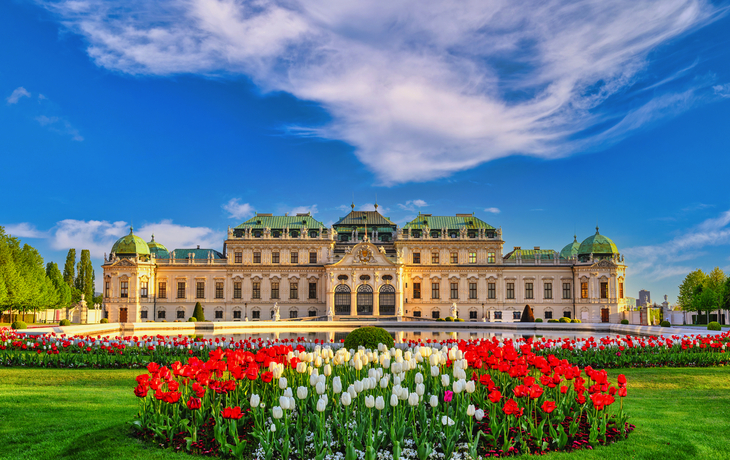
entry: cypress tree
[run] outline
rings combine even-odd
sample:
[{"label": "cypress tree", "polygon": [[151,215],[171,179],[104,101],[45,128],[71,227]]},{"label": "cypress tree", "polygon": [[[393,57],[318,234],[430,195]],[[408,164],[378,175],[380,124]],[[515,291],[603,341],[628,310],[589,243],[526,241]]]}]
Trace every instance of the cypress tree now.
[{"label": "cypress tree", "polygon": [[60,271],[60,270],[55,262],[49,262],[46,267],[46,273],[56,292],[57,298],[54,305],[58,308],[67,308],[70,306],[72,297],[71,289],[64,281],[63,276]]},{"label": "cypress tree", "polygon": [[202,306],[200,302],[196,302],[194,309],[193,315],[196,319],[196,320],[200,322],[204,322],[205,318]]},{"label": "cypress tree", "polygon": [[63,279],[70,287],[74,287],[75,275],[76,253],[76,249],[72,248],[68,251],[67,255],[63,273]]},{"label": "cypress tree", "polygon": [[529,305],[526,305],[522,313],[520,320],[520,322],[535,322],[534,313],[532,309]]},{"label": "cypress tree", "polygon": [[75,282],[75,288],[81,293],[85,295],[85,301],[89,304],[93,303],[94,293],[94,285],[95,277],[92,263],[90,257],[90,251],[86,249],[81,251],[81,257],[77,267],[77,274]]}]

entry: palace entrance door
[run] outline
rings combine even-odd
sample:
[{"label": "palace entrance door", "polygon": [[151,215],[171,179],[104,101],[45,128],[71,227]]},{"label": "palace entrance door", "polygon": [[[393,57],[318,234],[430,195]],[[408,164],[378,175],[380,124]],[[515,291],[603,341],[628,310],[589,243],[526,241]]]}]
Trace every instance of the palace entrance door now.
[{"label": "palace entrance door", "polygon": [[335,315],[351,315],[350,307],[351,309],[351,292],[349,286],[345,284],[339,284],[335,289]]},{"label": "palace entrance door", "polygon": [[126,308],[120,308],[119,313],[119,322],[122,323],[126,323],[128,319],[128,309]]},{"label": "palace entrance door", "polygon": [[609,321],[609,310],[608,308],[605,308],[601,309],[601,321],[604,323],[608,323]]}]

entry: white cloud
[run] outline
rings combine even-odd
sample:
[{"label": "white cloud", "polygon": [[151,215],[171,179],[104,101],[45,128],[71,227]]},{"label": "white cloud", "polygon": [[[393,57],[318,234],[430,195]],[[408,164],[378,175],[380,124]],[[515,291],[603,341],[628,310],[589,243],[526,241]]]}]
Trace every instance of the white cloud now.
[{"label": "white cloud", "polygon": [[52,116],[41,115],[34,118],[41,126],[46,127],[51,131],[63,135],[68,135],[75,141],[83,141],[84,139],[80,134],[78,130],[71,125],[66,119],[56,116]]},{"label": "white cloud", "polygon": [[[93,258],[101,258],[105,253],[109,254],[114,243],[117,239],[129,233],[129,223],[122,221],[113,222],[92,220],[88,221],[69,219],[58,222],[51,232],[51,246],[57,250],[66,250],[71,248],[82,249],[89,249]],[[195,247],[199,245],[203,248],[211,248],[221,251],[224,236],[207,227],[191,227],[175,224],[170,220],[163,220],[156,223],[147,223],[134,230],[135,234],[146,241],[151,240],[151,235],[155,234],[155,240],[170,249]]]},{"label": "white cloud", "polygon": [[48,238],[48,232],[39,231],[35,225],[29,223],[25,223],[11,224],[5,225],[5,229],[6,233],[12,236],[19,238]]},{"label": "white cloud", "polygon": [[490,213],[498,214],[502,211],[498,208],[494,207],[488,207],[490,208],[485,208],[484,211]]},{"label": "white cloud", "polygon": [[299,206],[295,207],[291,210],[289,214],[290,216],[294,216],[299,213],[310,213],[313,215],[317,213],[318,211],[316,203],[315,205],[307,206]]},{"label": "white cloud", "polygon": [[17,87],[6,100],[8,105],[12,105],[17,103],[22,97],[30,97],[31,93],[27,91],[24,87]]},{"label": "white cloud", "polygon": [[248,203],[240,203],[240,198],[233,198],[227,203],[221,206],[223,209],[229,213],[229,218],[238,219],[246,219],[254,215],[254,210],[253,206]]},{"label": "white cloud", "polygon": [[[374,203],[365,203],[363,204],[358,206],[357,209],[359,211],[374,211],[376,210],[375,205]],[[389,208],[378,205],[377,211],[381,214],[385,214],[391,210]]]},{"label": "white cloud", "polygon": [[725,84],[713,86],[713,89],[716,95],[717,95],[724,98],[729,98],[730,96],[730,83]]},{"label": "white cloud", "polygon": [[411,211],[415,211],[416,208],[419,208],[428,206],[427,202],[424,200],[420,199],[416,199],[414,200],[409,200],[404,204],[398,204],[398,208],[399,207],[404,210]]},{"label": "white cloud", "polygon": [[[554,159],[584,149],[602,147],[653,121],[689,108],[700,98],[697,87],[673,92],[665,82],[689,73],[692,68],[677,60],[675,68],[647,72],[651,51],[723,15],[725,10],[707,0],[596,0],[498,1],[468,0],[452,3],[435,0],[413,0],[400,2],[271,0],[263,1],[213,0],[122,1],[94,0],[83,2],[64,0],[46,4],[67,27],[86,38],[90,57],[100,66],[133,74],[169,75],[189,72],[206,76],[240,74],[250,77],[265,91],[286,91],[301,99],[319,103],[332,115],[332,123],[321,127],[291,127],[290,131],[347,141],[356,147],[355,154],[386,184],[434,179],[515,153]],[[644,81],[659,82],[639,98],[630,89]]]}]

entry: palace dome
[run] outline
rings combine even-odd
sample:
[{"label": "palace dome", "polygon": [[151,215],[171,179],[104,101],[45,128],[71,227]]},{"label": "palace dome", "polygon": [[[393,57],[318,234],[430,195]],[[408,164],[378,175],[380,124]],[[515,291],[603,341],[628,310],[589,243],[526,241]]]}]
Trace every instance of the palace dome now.
[{"label": "palace dome", "polygon": [[591,253],[595,256],[608,256],[619,253],[617,247],[613,241],[607,237],[600,234],[597,226],[596,229],[596,234],[585,239],[580,245],[578,252],[579,257],[583,256],[588,257]]},{"label": "palace dome", "polygon": [[559,257],[562,259],[570,259],[578,255],[580,245],[577,241],[577,237],[578,236],[574,235],[574,241],[563,248],[560,252]]},{"label": "palace dome", "polygon": [[146,243],[149,249],[150,253],[159,259],[165,259],[169,258],[169,252],[167,248],[163,245],[155,241],[154,235],[153,233],[151,241]]},{"label": "palace dome", "polygon": [[111,252],[118,255],[150,255],[150,249],[145,241],[141,238],[133,234],[133,228],[130,226],[130,233],[117,240],[112,247]]}]

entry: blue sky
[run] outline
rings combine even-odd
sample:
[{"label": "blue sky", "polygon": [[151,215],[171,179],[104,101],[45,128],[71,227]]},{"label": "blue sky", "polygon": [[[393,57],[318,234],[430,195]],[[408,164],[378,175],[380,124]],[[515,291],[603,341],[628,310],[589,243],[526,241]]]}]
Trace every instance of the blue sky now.
[{"label": "blue sky", "polygon": [[353,196],[358,209],[368,208],[377,199],[384,213],[401,224],[421,212],[444,214],[471,212],[504,230],[505,252],[515,246],[557,249],[593,234],[596,225],[619,246],[629,264],[628,293],[649,288],[656,300],[666,293],[674,300],[683,275],[695,268],[730,267],[730,196],[728,192],[730,110],[730,25],[726,4],[694,0],[498,2],[299,2],[210,0],[124,1],[20,1],[0,2],[0,151],[2,166],[0,225],[40,249],[46,260],[63,261],[68,247],[91,248],[96,264],[131,223],[146,240],[152,232],[170,249],[198,244],[220,250],[227,226],[235,226],[256,211],[280,213],[310,210],[327,225],[346,213]]}]

